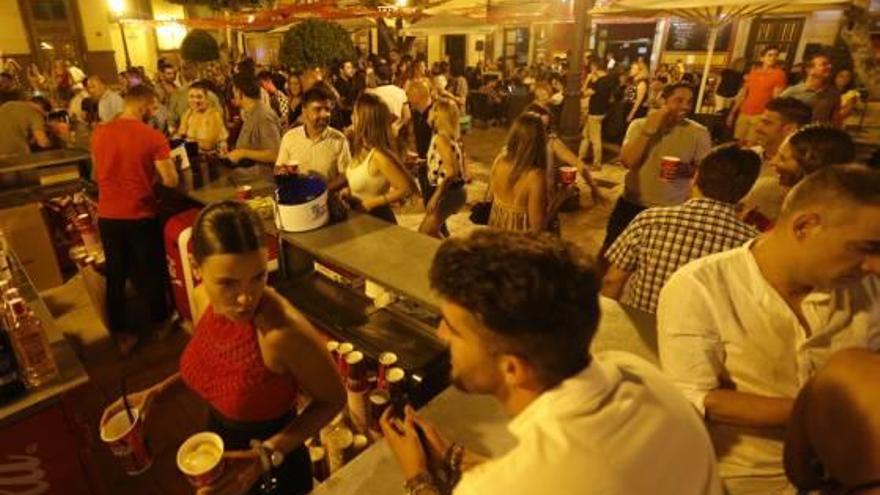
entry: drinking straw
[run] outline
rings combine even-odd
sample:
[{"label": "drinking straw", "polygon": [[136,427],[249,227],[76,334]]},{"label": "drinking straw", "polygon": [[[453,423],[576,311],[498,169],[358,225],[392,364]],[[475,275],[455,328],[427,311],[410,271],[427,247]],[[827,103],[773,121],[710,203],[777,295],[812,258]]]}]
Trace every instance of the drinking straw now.
[{"label": "drinking straw", "polygon": [[129,420],[130,424],[134,424],[135,420],[131,410],[131,405],[129,401],[127,396],[126,385],[126,381],[123,375],[121,382],[121,388],[122,398],[126,413]]}]

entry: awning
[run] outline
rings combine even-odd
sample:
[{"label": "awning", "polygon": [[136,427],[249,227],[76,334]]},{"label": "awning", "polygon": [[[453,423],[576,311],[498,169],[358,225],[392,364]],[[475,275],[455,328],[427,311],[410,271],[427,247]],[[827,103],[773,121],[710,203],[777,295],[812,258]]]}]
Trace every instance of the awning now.
[{"label": "awning", "polygon": [[707,55],[696,103],[698,109],[701,105],[709,72],[716,39],[720,28],[739,19],[768,14],[782,14],[805,13],[822,10],[840,9],[852,3],[852,0],[801,0],[773,1],[759,0],[755,1],[731,0],[612,0],[599,3],[590,12],[595,18],[624,16],[635,17],[681,17],[702,24],[709,28],[709,39],[707,45]]},{"label": "awning", "polygon": [[458,35],[463,34],[487,34],[493,32],[496,26],[488,24],[484,21],[468,17],[451,14],[440,14],[422,19],[403,29],[403,34],[409,36],[447,35],[448,34]]},{"label": "awning", "polygon": [[[353,32],[375,27],[375,20],[370,17],[357,17],[359,18],[341,19],[332,19],[333,22],[339,24],[347,30]],[[284,33],[303,20],[298,21],[281,26],[269,31],[271,33]]]}]

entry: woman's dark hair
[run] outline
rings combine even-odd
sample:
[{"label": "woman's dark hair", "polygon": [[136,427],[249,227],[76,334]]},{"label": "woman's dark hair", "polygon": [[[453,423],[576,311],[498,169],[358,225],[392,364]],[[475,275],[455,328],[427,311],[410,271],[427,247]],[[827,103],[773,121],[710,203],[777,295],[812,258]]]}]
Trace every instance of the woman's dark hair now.
[{"label": "woman's dark hair", "polygon": [[265,246],[265,231],[261,220],[254,210],[244,203],[235,201],[221,201],[210,205],[203,209],[196,218],[192,231],[193,245],[193,254],[196,261],[200,265],[208,256],[224,254],[241,254],[255,251]]},{"label": "woman's dark hair", "polygon": [[243,72],[239,72],[233,76],[232,80],[233,86],[237,89],[246,97],[253,99],[260,99],[260,86],[256,77],[252,74]]},{"label": "woman's dark hair", "polygon": [[797,130],[787,139],[792,152],[793,157],[800,167],[804,175],[809,174],[830,165],[849,163],[855,161],[856,148],[851,136],[845,131],[827,124],[811,124]]},{"label": "woman's dark hair", "polygon": [[489,331],[479,335],[494,351],[516,355],[532,364],[543,387],[551,388],[584,368],[589,362],[589,346],[597,328],[600,315],[598,295],[600,285],[592,259],[572,243],[547,234],[530,234],[484,229],[463,238],[450,239],[442,244],[436,254],[430,272],[430,284],[444,299],[461,306],[477,316]]}]

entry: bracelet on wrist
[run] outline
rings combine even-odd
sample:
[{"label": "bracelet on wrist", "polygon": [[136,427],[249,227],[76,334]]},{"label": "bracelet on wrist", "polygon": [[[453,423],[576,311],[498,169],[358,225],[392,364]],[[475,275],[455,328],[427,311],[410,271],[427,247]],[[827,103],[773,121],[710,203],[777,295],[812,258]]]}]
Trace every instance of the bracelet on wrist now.
[{"label": "bracelet on wrist", "polygon": [[408,495],[417,495],[421,492],[426,492],[429,490],[434,490],[435,486],[433,478],[429,472],[422,472],[406,480],[404,484],[404,488],[407,494]]}]

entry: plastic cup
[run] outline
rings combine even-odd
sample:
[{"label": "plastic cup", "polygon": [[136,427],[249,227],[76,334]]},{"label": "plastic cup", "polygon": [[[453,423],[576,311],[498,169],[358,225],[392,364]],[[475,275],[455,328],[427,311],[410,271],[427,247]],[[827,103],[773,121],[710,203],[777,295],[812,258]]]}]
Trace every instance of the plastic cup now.
[{"label": "plastic cup", "polygon": [[386,371],[386,379],[387,389],[391,402],[391,406],[394,410],[394,415],[399,418],[404,417],[404,408],[407,400],[406,393],[406,373],[402,368],[396,367],[392,367]]},{"label": "plastic cup", "polygon": [[354,347],[353,344],[346,342],[342,342],[338,347],[336,351],[338,358],[337,364],[339,368],[340,373],[342,377],[348,377],[348,364],[346,360],[346,355],[354,351]]},{"label": "plastic cup", "polygon": [[388,369],[396,364],[398,360],[398,358],[396,354],[392,352],[383,352],[378,359],[377,382],[377,387],[384,390],[386,386],[386,374]]},{"label": "plastic cup", "polygon": [[218,480],[223,473],[225,463],[223,458],[224,448],[224,442],[220,436],[212,432],[202,432],[191,436],[179,447],[177,454],[177,467],[185,475],[192,486],[199,488],[209,486]]},{"label": "plastic cup", "polygon": [[577,176],[577,168],[569,166],[559,167],[559,172],[560,182],[564,185],[570,185],[575,183]]},{"label": "plastic cup", "polygon": [[383,390],[373,390],[368,397],[370,412],[370,428],[376,431],[381,431],[380,422],[381,417],[386,409],[391,405],[391,399],[389,393]]},{"label": "plastic cup", "polygon": [[681,159],[673,156],[661,156],[660,171],[660,178],[665,181],[673,181],[677,179],[681,165]]},{"label": "plastic cup", "polygon": [[248,185],[241,185],[236,188],[236,198],[240,201],[246,201],[252,199],[253,195],[252,190],[252,186]]},{"label": "plastic cup", "polygon": [[143,422],[140,418],[139,409],[131,408],[131,414],[134,420],[130,421],[127,412],[123,410],[117,413],[100,426],[100,435],[103,442],[108,445],[113,455],[119,459],[126,473],[132,476],[140,474],[149,469],[152,464],[153,460],[145,441],[143,430]]}]

